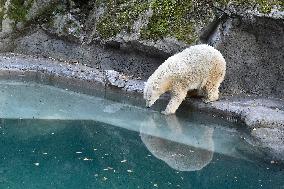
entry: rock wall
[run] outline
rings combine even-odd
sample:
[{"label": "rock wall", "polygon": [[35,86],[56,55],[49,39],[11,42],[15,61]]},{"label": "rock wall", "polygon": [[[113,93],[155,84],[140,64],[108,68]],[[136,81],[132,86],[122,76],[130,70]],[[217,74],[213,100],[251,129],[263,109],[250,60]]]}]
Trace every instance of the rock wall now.
[{"label": "rock wall", "polygon": [[153,0],[147,1],[138,0],[132,1],[86,0],[82,1],[76,0],[0,0],[0,7],[0,52],[13,52],[50,57],[66,60],[70,62],[78,62],[96,68],[106,70],[112,69],[121,72],[133,78],[146,80],[163,61],[173,54],[191,45],[202,43],[208,43],[214,46],[222,52],[227,62],[227,75],[221,89],[222,93],[229,95],[241,94],[269,96],[283,98],[284,80],[283,50],[284,46],[284,21],[283,1],[278,0],[268,1],[255,0],[251,1],[231,1],[227,0],[207,1],[195,1],[191,0],[179,1],[166,0],[162,1]]},{"label": "rock wall", "polygon": [[227,72],[225,80],[222,86],[223,91],[230,94],[238,94],[242,93],[263,96],[270,96],[284,98],[284,47],[284,23],[283,19],[276,19],[265,17],[257,17],[253,19],[248,19],[244,17],[237,17],[228,19],[222,22],[217,29],[212,37],[208,41],[208,43],[213,45],[221,51],[227,62]]}]

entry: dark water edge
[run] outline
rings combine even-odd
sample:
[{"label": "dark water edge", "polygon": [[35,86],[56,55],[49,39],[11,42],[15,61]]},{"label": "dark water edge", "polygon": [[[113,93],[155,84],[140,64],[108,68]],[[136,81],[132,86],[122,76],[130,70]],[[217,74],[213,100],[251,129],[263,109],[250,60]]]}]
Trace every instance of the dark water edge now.
[{"label": "dark water edge", "polygon": [[[274,162],[270,164],[245,160],[198,149],[136,132],[105,124],[94,121],[69,121],[47,120],[26,120],[2,119],[0,127],[1,138],[0,147],[0,188],[30,189],[39,188],[81,189],[98,188],[132,188],[202,188],[219,189],[228,188],[232,189],[251,188],[280,189],[284,187],[284,167]],[[171,158],[173,154],[183,154],[186,150],[199,156],[190,155],[186,162],[184,158]],[[193,171],[181,171],[176,169],[188,169]],[[164,151],[163,147],[169,148]],[[155,157],[165,158],[162,160]],[[196,167],[197,163],[201,166]]]}]

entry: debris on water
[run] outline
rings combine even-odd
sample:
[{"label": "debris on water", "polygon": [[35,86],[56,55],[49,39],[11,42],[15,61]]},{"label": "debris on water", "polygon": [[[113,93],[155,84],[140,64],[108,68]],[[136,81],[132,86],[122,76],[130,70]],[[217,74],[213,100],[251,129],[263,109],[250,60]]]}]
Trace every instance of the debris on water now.
[{"label": "debris on water", "polygon": [[134,171],[131,170],[127,170],[128,173],[132,173]]},{"label": "debris on water", "polygon": [[94,151],[97,151],[97,149],[94,149]]},{"label": "debris on water", "polygon": [[146,156],[151,157],[151,155],[149,154]]},{"label": "debris on water", "polygon": [[49,154],[45,152],[41,154],[46,155]]},{"label": "debris on water", "polygon": [[90,159],[86,157],[82,160],[87,161],[92,161],[94,159]]},{"label": "debris on water", "polygon": [[270,163],[273,164],[276,162],[272,160]]},{"label": "debris on water", "polygon": [[106,153],[107,154],[103,154],[106,156],[110,155]]},{"label": "debris on water", "polygon": [[154,184],[154,187],[158,187],[158,184]]},{"label": "debris on water", "polygon": [[39,166],[39,163],[34,163],[35,166]]},{"label": "debris on water", "polygon": [[102,170],[107,171],[110,169],[106,168]]},{"label": "debris on water", "polygon": [[77,154],[81,154],[83,153],[79,151],[77,152],[75,153]]},{"label": "debris on water", "polygon": [[121,163],[124,163],[128,160],[122,160]]},{"label": "debris on water", "polygon": [[54,135],[54,133],[50,133],[53,135]]},{"label": "debris on water", "polygon": [[98,174],[93,175],[96,177],[98,177]]},{"label": "debris on water", "polygon": [[109,178],[104,177],[103,176],[103,181],[105,181]]}]

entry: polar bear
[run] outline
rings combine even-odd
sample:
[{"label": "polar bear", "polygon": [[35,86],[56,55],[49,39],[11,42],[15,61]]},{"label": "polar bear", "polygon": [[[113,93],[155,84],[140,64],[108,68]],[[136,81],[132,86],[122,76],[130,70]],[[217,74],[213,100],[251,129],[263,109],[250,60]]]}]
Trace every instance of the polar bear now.
[{"label": "polar bear", "polygon": [[188,91],[197,89],[199,94],[203,94],[205,103],[215,101],[219,98],[219,87],[224,78],[226,70],[226,64],[225,60],[220,52],[209,45],[202,44],[192,46],[170,57],[162,64],[158,68],[149,78],[145,84],[144,93],[144,98],[146,101],[146,106],[148,107],[152,106],[159,97],[164,93],[168,91],[171,92],[171,98],[166,108],[162,113],[167,115],[170,114],[174,114],[186,96]]}]

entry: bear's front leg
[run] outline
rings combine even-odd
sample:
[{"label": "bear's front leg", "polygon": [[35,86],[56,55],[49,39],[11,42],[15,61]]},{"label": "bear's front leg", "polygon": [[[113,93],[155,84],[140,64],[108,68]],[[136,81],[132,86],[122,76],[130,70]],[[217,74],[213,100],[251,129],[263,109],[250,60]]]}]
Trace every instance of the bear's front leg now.
[{"label": "bear's front leg", "polygon": [[164,112],[163,110],[161,113],[167,115],[174,114],[182,102],[185,98],[187,94],[187,91],[186,90],[182,91],[174,91],[170,100]]},{"label": "bear's front leg", "polygon": [[219,92],[218,88],[214,88],[212,89],[207,91],[207,94],[205,98],[203,98],[203,101],[206,103],[208,103],[218,100],[219,96]]}]

